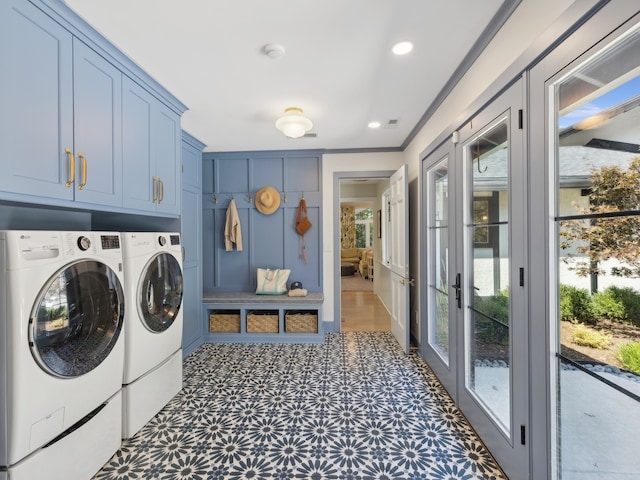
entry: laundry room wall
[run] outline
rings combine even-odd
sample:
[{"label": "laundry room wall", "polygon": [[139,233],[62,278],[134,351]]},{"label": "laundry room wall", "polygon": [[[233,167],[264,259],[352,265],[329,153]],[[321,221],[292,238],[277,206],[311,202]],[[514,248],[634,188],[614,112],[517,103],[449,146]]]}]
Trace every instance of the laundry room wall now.
[{"label": "laundry room wall", "polygon": [[0,209],[0,230],[52,230],[56,231],[63,230],[78,230],[82,231],[91,230],[91,214],[88,212],[80,212],[31,207],[12,205],[3,205]]},{"label": "laundry room wall", "polygon": [[[256,291],[256,268],[286,268],[291,270],[290,281],[300,281],[307,290],[314,292],[322,292],[322,254],[320,241],[322,237],[321,190],[321,153],[312,151],[288,151],[280,152],[203,153],[203,292],[243,292]],[[232,251],[225,251],[224,232],[227,211],[231,199],[235,199],[242,232],[242,251],[237,251],[235,244]],[[270,186],[280,193],[280,205],[274,213],[267,216],[256,209],[254,197],[257,191],[266,186]],[[294,229],[299,201],[303,196],[306,201],[311,228],[303,238],[307,262],[301,256],[301,238]]]}]

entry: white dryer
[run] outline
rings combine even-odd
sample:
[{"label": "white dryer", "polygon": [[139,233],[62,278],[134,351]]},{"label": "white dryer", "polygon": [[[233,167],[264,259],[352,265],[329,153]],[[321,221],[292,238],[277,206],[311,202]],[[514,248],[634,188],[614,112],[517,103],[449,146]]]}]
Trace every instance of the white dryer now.
[{"label": "white dryer", "polygon": [[179,233],[122,232],[125,279],[125,299],[127,307],[125,311],[125,360],[123,380],[123,438],[132,437],[182,389],[182,299],[183,295],[182,248]]},{"label": "white dryer", "polygon": [[124,358],[124,305],[122,252],[119,233],[27,231],[0,231],[0,469],[12,480],[91,478],[120,446],[122,409],[120,389]]}]

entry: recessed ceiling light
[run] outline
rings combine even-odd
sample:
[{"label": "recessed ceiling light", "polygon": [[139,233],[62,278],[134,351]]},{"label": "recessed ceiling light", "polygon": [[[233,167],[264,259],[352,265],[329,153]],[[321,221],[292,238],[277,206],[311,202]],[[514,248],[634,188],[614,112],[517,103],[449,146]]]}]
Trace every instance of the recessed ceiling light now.
[{"label": "recessed ceiling light", "polygon": [[381,123],[377,121],[373,121],[368,123],[368,127],[372,129],[376,129],[380,127],[381,125]]},{"label": "recessed ceiling light", "polygon": [[392,52],[396,55],[403,55],[407,54],[412,51],[413,47],[412,43],[408,41],[401,41],[403,42],[396,43],[392,48]]}]

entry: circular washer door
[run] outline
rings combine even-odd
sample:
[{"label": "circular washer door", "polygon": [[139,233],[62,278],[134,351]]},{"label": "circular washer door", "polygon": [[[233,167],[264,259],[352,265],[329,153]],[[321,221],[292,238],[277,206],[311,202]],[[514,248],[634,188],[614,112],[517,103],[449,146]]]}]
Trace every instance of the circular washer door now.
[{"label": "circular washer door", "polygon": [[60,377],[77,377],[89,372],[101,364],[115,346],[122,328],[124,315],[124,298],[121,284],[116,274],[102,262],[85,260],[66,266],[54,275],[45,286],[35,304],[30,317],[29,337],[32,354],[40,366],[47,372]]},{"label": "circular washer door", "polygon": [[140,285],[139,296],[139,307],[143,324],[150,332],[161,333],[168,329],[176,319],[182,303],[183,287],[183,280],[181,268],[175,257],[167,253],[160,253],[151,259],[144,270]]}]

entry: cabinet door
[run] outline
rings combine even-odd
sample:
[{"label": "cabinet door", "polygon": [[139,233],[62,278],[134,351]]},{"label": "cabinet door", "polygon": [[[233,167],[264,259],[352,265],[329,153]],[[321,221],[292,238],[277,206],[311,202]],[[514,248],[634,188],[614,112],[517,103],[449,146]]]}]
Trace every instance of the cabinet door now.
[{"label": "cabinet door", "polygon": [[178,215],[180,211],[181,184],[180,163],[180,117],[144,89],[127,77],[123,77],[123,203],[125,207]]},{"label": "cabinet door", "polygon": [[74,39],[74,147],[76,167],[75,184],[75,200],[96,204],[115,206],[122,206],[122,151],[121,147],[122,123],[122,76],[121,72],[79,40]]},{"label": "cabinet door", "polygon": [[159,198],[157,202],[157,212],[180,215],[181,188],[182,184],[181,177],[181,164],[180,160],[181,140],[180,117],[158,101],[152,115],[152,150],[155,163],[155,175],[160,183]]},{"label": "cabinet door", "polygon": [[151,149],[152,143],[151,127],[152,105],[156,100],[145,90],[125,76],[123,80],[123,178],[123,207],[145,210],[155,210],[155,203],[153,203],[154,186],[152,180],[155,175],[152,165]]},{"label": "cabinet door", "polygon": [[186,267],[196,266],[200,267],[201,249],[201,197],[200,193],[189,188],[182,191],[182,200],[184,208],[181,218],[182,240],[182,244],[184,251],[183,265]]},{"label": "cabinet door", "polygon": [[181,153],[182,163],[181,239],[184,250],[183,265],[184,274],[183,319],[183,355],[186,355],[195,349],[201,343],[204,329],[202,307],[202,275],[201,271],[202,245],[202,203],[201,192],[202,150],[183,140]]},{"label": "cabinet door", "polygon": [[2,70],[0,77],[0,90],[3,94],[3,104],[0,110],[0,143],[3,149],[3,171],[0,177],[0,189],[6,192],[22,193],[60,199],[73,199],[73,189],[65,186],[70,173],[69,158],[64,148],[73,149],[72,128],[72,35],[29,2],[14,0],[3,0],[0,4],[0,63]]}]

